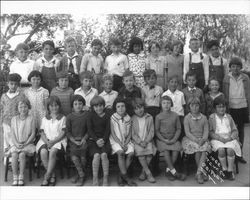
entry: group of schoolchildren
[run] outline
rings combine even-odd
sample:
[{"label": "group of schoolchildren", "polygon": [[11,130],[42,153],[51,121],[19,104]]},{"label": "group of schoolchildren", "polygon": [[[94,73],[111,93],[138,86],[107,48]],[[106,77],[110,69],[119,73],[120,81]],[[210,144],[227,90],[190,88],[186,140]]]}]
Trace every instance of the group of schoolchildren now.
[{"label": "group of schoolchildren", "polygon": [[148,57],[143,52],[143,43],[141,39],[136,37],[131,39],[127,56],[121,53],[121,41],[113,38],[110,43],[112,54],[106,57],[105,61],[100,54],[103,44],[99,39],[92,40],[92,51],[82,56],[76,52],[76,41],[70,37],[65,40],[66,54],[59,61],[53,54],[55,47],[53,41],[44,41],[43,46],[43,56],[34,62],[28,59],[28,46],[22,43],[16,46],[16,53],[17,59],[11,64],[8,79],[8,92],[4,93],[1,98],[2,123],[4,135],[4,150],[12,154],[13,186],[24,186],[25,155],[37,152],[46,171],[41,186],[56,185],[55,169],[58,151],[63,151],[69,155],[76,169],[77,175],[73,178],[72,182],[79,186],[83,186],[86,179],[86,171],[87,155],[92,159],[92,165],[93,186],[99,186],[98,176],[101,164],[103,172],[102,186],[109,186],[109,154],[116,154],[119,168],[118,185],[137,186],[136,182],[128,174],[128,170],[135,154],[142,168],[138,180],[156,183],[149,166],[151,161],[158,164],[159,160],[154,158],[158,151],[163,156],[166,164],[166,175],[169,180],[184,180],[186,176],[176,170],[175,163],[180,153],[194,154],[197,167],[196,180],[200,184],[207,180],[207,176],[202,172],[202,167],[206,160],[206,152],[216,151],[224,174],[222,178],[234,180],[234,161],[236,155],[243,163],[242,150],[244,139],[244,123],[248,122],[250,91],[250,84],[249,77],[241,72],[242,66],[242,60],[236,57],[230,60],[228,69],[225,59],[220,56],[218,41],[210,41],[208,45],[211,55],[208,56],[199,52],[199,39],[191,38],[190,43],[191,54],[181,55],[182,43],[178,41],[172,43],[172,53],[166,56],[160,56],[160,45],[156,42],[150,43]]}]

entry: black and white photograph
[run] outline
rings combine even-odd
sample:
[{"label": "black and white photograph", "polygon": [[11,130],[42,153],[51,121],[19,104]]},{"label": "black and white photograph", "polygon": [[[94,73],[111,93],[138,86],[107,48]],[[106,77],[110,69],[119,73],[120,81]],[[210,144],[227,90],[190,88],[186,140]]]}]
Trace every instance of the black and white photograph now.
[{"label": "black and white photograph", "polygon": [[250,18],[250,1],[189,1],[6,1],[1,1],[0,23],[1,27],[0,50],[0,194],[1,199],[173,199],[249,199],[250,173]]}]

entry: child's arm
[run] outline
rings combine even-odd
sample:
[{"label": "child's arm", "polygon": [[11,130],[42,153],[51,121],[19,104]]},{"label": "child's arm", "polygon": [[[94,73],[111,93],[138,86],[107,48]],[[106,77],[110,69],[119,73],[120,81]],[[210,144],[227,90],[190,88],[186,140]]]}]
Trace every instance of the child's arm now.
[{"label": "child's arm", "polygon": [[48,144],[49,141],[45,134],[43,129],[42,129],[38,132],[40,132],[40,134],[42,141],[46,144]]},{"label": "child's arm", "polygon": [[94,123],[93,125],[94,122],[92,118],[92,113],[91,113],[88,115],[87,122],[88,133],[91,139],[92,138],[96,143],[98,139],[98,138],[94,132],[93,129]]},{"label": "child's arm", "polygon": [[211,117],[209,117],[209,137],[212,139],[217,140],[222,142],[221,139],[221,137],[217,134],[216,134],[214,129],[213,122],[214,119]]},{"label": "child's arm", "polygon": [[[110,128],[109,117],[105,116],[107,117],[107,121],[106,125],[103,139],[105,143],[109,140],[110,132]],[[105,115],[107,115],[106,113]]]},{"label": "child's arm", "polygon": [[189,71],[189,55],[185,55],[184,57],[183,72],[183,83],[186,83],[186,80],[185,80],[187,72]]},{"label": "child's arm", "polygon": [[181,125],[179,117],[177,115],[176,121],[176,125],[175,123],[176,127],[176,131],[174,137],[170,140],[172,144],[173,143],[174,144],[178,139],[180,137],[181,133]]},{"label": "child's arm", "polygon": [[150,69],[150,64],[148,56],[145,60],[145,69]]},{"label": "child's arm", "polygon": [[118,143],[122,148],[123,146],[123,145],[119,138],[116,136],[114,129],[113,121],[111,117],[110,124],[111,136],[112,136],[116,143]]},{"label": "child's arm", "polygon": [[80,69],[80,73],[86,71],[87,70],[88,60],[89,56],[88,58],[87,54],[85,54],[82,59],[81,62]]},{"label": "child's arm", "polygon": [[3,116],[5,104],[4,101],[4,94],[2,94],[0,102],[0,123],[3,124]]},{"label": "child's arm", "polygon": [[104,62],[104,67],[103,65],[104,69],[104,73],[108,73],[108,56],[107,56]]},{"label": "child's arm", "polygon": [[71,124],[71,120],[69,116],[71,115],[67,116],[66,121],[66,132],[65,130],[66,134],[66,137],[73,143],[77,145],[78,145],[76,140],[75,140],[73,136],[72,138],[71,132],[72,128]]},{"label": "child's arm", "polygon": [[150,117],[148,127],[149,125],[149,131],[147,136],[145,140],[146,143],[149,144],[147,143],[151,142],[154,137],[154,128],[153,117]]},{"label": "child's arm", "polygon": [[188,118],[186,117],[188,117],[187,115],[184,119],[184,128],[186,136],[191,140],[197,143],[198,141],[198,139],[192,134],[190,130]]},{"label": "child's arm", "polygon": [[31,126],[31,130],[32,130],[31,134],[28,139],[24,144],[25,146],[29,144],[34,142],[35,134],[35,121],[33,117],[32,119]]},{"label": "child's arm", "polygon": [[231,138],[230,136],[231,140],[237,139],[235,140],[238,140],[239,139],[238,134],[238,129],[237,129],[235,124],[234,121],[230,115],[229,117],[230,124],[231,130]]},{"label": "child's arm", "polygon": [[129,68],[129,64],[128,59],[126,55],[123,56],[125,56],[124,61],[124,66],[125,70]]}]

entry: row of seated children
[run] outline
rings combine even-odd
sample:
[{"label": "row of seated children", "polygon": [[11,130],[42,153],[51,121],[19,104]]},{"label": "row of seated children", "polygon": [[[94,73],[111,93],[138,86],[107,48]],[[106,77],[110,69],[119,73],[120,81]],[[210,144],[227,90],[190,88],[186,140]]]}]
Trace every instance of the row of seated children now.
[{"label": "row of seated children", "polygon": [[[125,85],[122,91],[122,88],[120,94],[120,97],[126,98],[126,104],[128,105],[127,109],[127,113],[129,113],[131,117],[133,115],[135,111],[133,110],[132,103],[134,98],[136,97],[143,98],[143,94],[147,97],[147,93],[143,93],[141,90],[135,86],[134,85],[134,77],[132,72],[126,71],[126,73],[124,73],[123,81]],[[91,88],[91,77],[90,77],[88,72],[84,72],[82,77],[83,77],[81,81],[82,83],[82,87],[88,90],[87,90],[88,92]],[[17,86],[18,81],[11,81],[11,77],[11,75],[8,83],[10,88],[12,87],[16,88],[15,90],[11,92],[14,97],[16,96],[20,96],[21,92],[17,91]],[[120,167],[121,171],[121,180],[122,180],[131,185],[135,184],[134,183],[133,181],[129,180],[123,170],[122,172],[122,167]],[[53,180],[55,180],[51,173],[53,172],[49,171],[43,183],[43,185],[47,185],[48,181],[48,177]],[[31,78],[36,77],[39,79],[38,82],[41,81],[42,77],[40,73],[35,71],[35,72],[30,73],[37,74],[29,79],[33,79]],[[172,174],[174,174],[181,179],[182,176],[178,174],[175,170],[167,168]],[[152,179],[153,177],[148,173],[147,176],[149,181],[154,182]],[[97,158],[93,160],[93,166],[95,166],[94,161],[97,160],[96,162],[99,164],[100,160],[97,155]],[[17,74],[12,75],[12,77],[14,77],[20,81],[20,76],[16,75]],[[202,183],[202,176],[200,176],[196,175],[200,183]],[[157,79],[156,78],[155,73],[154,76],[147,77],[150,79],[155,79],[153,82]],[[9,132],[8,128],[10,127],[6,126],[5,127],[5,134],[7,129]],[[3,97],[1,101],[4,106],[4,98]],[[106,85],[111,85],[112,87],[112,81],[110,81],[111,83]],[[93,180],[93,182],[96,186],[96,181]],[[33,85],[31,86],[36,85],[35,82],[31,84]],[[130,155],[127,160],[131,160]],[[121,163],[125,159],[120,159]],[[130,161],[125,162],[130,164]],[[84,85],[85,81],[86,83],[88,84]],[[86,102],[87,102],[86,96],[85,98]],[[145,108],[148,108],[147,104]],[[121,158],[124,158],[122,154]],[[38,87],[37,89],[41,88],[42,87]],[[17,182],[17,179],[15,183],[14,186]],[[191,77],[196,77],[192,75]],[[159,100],[159,95],[157,97]],[[88,80],[86,81],[86,79],[90,79]],[[150,110],[154,110],[156,109],[152,109]],[[39,126],[36,128],[40,128]],[[230,175],[231,177],[234,175]],[[118,182],[121,183],[122,181]],[[147,78],[144,79],[147,80]],[[156,98],[156,96],[153,97]],[[150,88],[153,89],[155,88]],[[41,100],[43,99],[38,99]],[[118,157],[119,159],[119,154]],[[45,165],[46,167],[46,162]],[[148,172],[147,170],[145,171]],[[201,173],[196,173],[199,174]],[[22,185],[22,180],[21,183]]]}]

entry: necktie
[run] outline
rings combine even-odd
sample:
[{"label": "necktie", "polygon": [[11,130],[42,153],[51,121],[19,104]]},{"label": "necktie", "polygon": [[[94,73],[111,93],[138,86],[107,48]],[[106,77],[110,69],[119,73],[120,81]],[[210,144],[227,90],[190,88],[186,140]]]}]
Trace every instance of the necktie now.
[{"label": "necktie", "polygon": [[75,56],[67,59],[69,59],[69,67],[68,72],[72,74],[75,74],[74,70],[74,66],[72,62],[73,59],[77,57],[78,56]]}]

